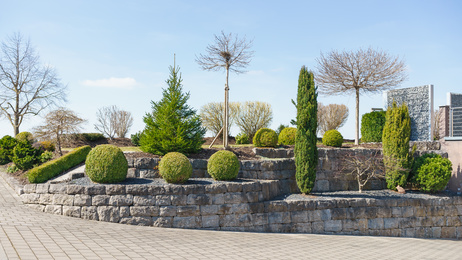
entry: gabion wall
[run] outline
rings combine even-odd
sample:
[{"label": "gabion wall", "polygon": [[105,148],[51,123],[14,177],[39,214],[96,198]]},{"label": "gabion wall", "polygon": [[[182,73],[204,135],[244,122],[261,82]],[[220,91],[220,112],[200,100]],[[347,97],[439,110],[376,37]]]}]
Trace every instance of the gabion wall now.
[{"label": "gabion wall", "polygon": [[405,102],[408,107],[411,120],[411,141],[428,141],[432,140],[432,136],[431,125],[432,119],[431,113],[433,109],[433,85],[427,85],[423,86],[415,87],[386,91],[386,101],[385,108],[386,108],[392,105],[393,100],[395,100],[398,106]]}]

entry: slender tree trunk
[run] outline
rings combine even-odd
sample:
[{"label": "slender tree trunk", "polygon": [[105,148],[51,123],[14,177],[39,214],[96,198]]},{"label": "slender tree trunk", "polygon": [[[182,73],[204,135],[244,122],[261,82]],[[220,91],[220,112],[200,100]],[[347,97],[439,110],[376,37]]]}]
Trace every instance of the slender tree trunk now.
[{"label": "slender tree trunk", "polygon": [[14,126],[13,124],[14,132],[14,136],[16,136],[19,132],[19,94],[17,91],[16,96],[16,98],[15,111],[13,111],[14,115]]},{"label": "slender tree trunk", "polygon": [[228,149],[228,137],[229,131],[228,127],[229,115],[229,103],[228,105],[229,99],[229,87],[228,83],[229,73],[229,67],[227,67],[226,70],[226,76],[225,95],[225,103],[224,120],[223,143],[224,149]]},{"label": "slender tree trunk", "polygon": [[355,141],[355,145],[359,145],[359,88],[356,88],[356,124]]}]

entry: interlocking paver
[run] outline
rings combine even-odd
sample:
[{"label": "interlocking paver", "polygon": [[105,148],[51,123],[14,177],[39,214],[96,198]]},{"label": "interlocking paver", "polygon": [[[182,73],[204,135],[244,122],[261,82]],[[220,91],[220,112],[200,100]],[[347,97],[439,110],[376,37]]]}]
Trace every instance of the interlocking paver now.
[{"label": "interlocking paver", "polygon": [[337,235],[287,234],[272,234],[170,229],[126,225],[86,220],[49,214],[37,211],[22,204],[19,198],[3,179],[0,172],[0,259],[253,259],[420,259],[461,259],[462,251],[462,241],[380,237],[345,236]]}]

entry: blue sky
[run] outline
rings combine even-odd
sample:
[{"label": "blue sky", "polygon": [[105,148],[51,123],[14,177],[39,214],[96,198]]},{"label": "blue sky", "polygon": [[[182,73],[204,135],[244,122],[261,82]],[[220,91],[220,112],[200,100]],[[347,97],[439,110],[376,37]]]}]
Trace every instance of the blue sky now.
[{"label": "blue sky", "polygon": [[[204,53],[206,46],[213,43],[215,35],[222,31],[253,39],[254,56],[246,74],[230,74],[230,101],[263,101],[271,104],[273,111],[272,129],[289,122],[297,115],[290,99],[296,99],[298,75],[302,64],[315,71],[317,57],[332,50],[354,50],[371,47],[381,49],[404,59],[408,67],[409,79],[400,87],[410,87],[431,84],[435,85],[435,107],[446,104],[446,92],[462,93],[462,50],[462,1],[456,1],[211,1],[17,1],[1,0],[0,19],[0,42],[17,31],[29,38],[39,54],[42,62],[55,67],[63,83],[68,85],[68,102],[64,105],[89,121],[84,126],[84,132],[95,132],[96,112],[101,107],[115,105],[132,113],[134,124],[130,133],[144,129],[143,116],[151,110],[151,102],[160,100],[174,55],[182,73],[184,90],[191,93],[189,104],[197,110],[206,103],[222,101],[224,96],[225,73],[202,71],[195,61],[195,56]],[[345,138],[354,138],[354,95],[319,96],[318,100],[324,104],[346,104],[351,111],[345,126],[340,129]],[[360,115],[369,112],[371,107],[383,107],[382,93],[360,96]],[[21,131],[29,130],[41,123],[41,117],[33,117],[22,124]],[[0,136],[13,133],[13,128],[4,117],[0,122]],[[230,134],[235,135],[240,131],[233,127]]]}]

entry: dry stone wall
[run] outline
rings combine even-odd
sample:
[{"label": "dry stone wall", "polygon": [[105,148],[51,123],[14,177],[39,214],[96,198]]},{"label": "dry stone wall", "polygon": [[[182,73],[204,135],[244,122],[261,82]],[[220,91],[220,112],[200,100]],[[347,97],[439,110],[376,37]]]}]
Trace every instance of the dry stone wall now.
[{"label": "dry stone wall", "polygon": [[290,200],[276,199],[280,194],[278,181],[245,181],[208,184],[180,185],[97,185],[87,186],[52,184],[30,184],[25,186],[21,197],[25,204],[45,212],[79,218],[126,224],[166,227],[238,231],[300,233],[393,236],[428,238],[462,238],[462,197],[448,197],[428,196],[424,198],[396,198],[392,197],[378,198],[314,198]]}]

